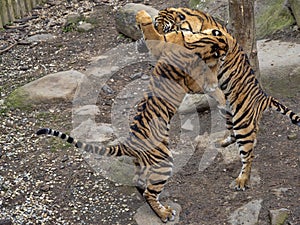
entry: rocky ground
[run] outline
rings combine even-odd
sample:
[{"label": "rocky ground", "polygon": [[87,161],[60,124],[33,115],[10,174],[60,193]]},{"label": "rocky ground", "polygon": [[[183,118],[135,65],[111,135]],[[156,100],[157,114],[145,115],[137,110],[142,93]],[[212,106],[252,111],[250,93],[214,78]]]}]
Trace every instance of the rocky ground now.
[{"label": "rocky ground", "polygon": [[[0,45],[3,52],[0,59],[0,102],[1,106],[0,171],[0,224],[137,224],[133,217],[140,213],[139,209],[144,203],[133,187],[112,181],[93,169],[80,152],[66,144],[52,138],[40,139],[35,136],[37,128],[49,126],[66,131],[72,131],[72,104],[63,102],[45,104],[27,109],[12,107],[5,108],[3,102],[16,88],[51,73],[73,69],[85,74],[94,58],[121,44],[132,43],[131,39],[119,34],[116,30],[114,22],[114,14],[117,9],[130,1],[53,1],[37,8],[22,21],[11,24],[4,30],[0,32]],[[257,216],[258,224],[270,224],[269,219],[270,210],[288,209],[289,215],[285,223],[295,225],[300,223],[299,192],[300,185],[299,168],[300,164],[299,151],[300,146],[299,129],[290,125],[288,120],[273,112],[267,112],[261,123],[261,127],[254,166],[254,176],[256,180],[251,188],[245,192],[234,192],[230,186],[231,181],[237,176],[240,165],[239,161],[224,163],[225,154],[217,154],[209,166],[199,171],[199,166],[207,147],[200,143],[190,159],[171,179],[163,196],[163,200],[169,199],[182,207],[178,224],[237,224],[241,216],[235,217],[233,212],[243,206],[255,205],[252,216]],[[264,72],[275,76],[264,83],[265,88],[296,111],[300,112],[299,66],[287,67],[283,65],[278,67],[269,60],[269,69]],[[110,110],[125,85],[130,83],[133,74],[150,74],[152,66],[146,63],[130,65],[111,78],[107,84],[111,90],[101,93],[98,102],[100,113],[99,122],[112,123]],[[80,13],[89,18],[95,28],[87,32],[78,32],[65,25],[65,19],[72,13]],[[199,113],[200,135],[211,131],[212,114],[207,111]],[[187,5],[187,1],[171,1],[165,2],[156,0],[145,2],[158,9],[168,6]],[[287,33],[276,34],[276,37],[284,41],[287,35],[292,45],[300,40]],[[178,115],[172,126],[180,131],[180,119]],[[175,141],[179,134],[175,132],[172,137]],[[295,52],[295,58],[300,57]]]}]

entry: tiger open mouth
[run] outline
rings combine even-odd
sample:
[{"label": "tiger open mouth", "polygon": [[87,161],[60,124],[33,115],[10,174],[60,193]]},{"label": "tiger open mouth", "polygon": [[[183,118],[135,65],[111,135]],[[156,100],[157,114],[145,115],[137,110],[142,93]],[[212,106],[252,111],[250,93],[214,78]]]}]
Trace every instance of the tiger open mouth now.
[{"label": "tiger open mouth", "polygon": [[[170,23],[164,23],[162,30],[164,33],[168,33],[172,31],[172,24]],[[156,30],[158,30],[160,23],[160,22],[155,21],[154,26]]]}]

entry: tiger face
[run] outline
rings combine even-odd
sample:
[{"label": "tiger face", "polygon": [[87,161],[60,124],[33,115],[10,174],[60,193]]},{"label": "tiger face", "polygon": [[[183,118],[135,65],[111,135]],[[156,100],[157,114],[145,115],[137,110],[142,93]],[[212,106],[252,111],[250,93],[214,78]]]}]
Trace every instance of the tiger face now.
[{"label": "tiger face", "polygon": [[220,23],[216,22],[213,18],[206,14],[200,11],[186,8],[167,8],[167,9],[159,11],[158,15],[155,19],[154,25],[157,31],[161,34],[167,33],[173,31],[184,31],[199,32],[208,29],[208,28],[213,29],[225,29]]}]

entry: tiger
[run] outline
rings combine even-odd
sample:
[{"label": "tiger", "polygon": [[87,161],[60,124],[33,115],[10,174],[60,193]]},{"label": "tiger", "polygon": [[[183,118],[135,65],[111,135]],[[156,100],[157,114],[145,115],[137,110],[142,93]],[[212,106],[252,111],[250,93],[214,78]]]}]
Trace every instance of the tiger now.
[{"label": "tiger", "polygon": [[236,143],[242,163],[242,167],[238,176],[235,180],[235,189],[244,191],[248,186],[250,178],[251,168],[254,157],[254,148],[256,144],[256,139],[259,128],[259,122],[264,111],[270,108],[279,112],[284,115],[288,116],[293,124],[300,126],[300,117],[274,97],[270,96],[263,90],[255,76],[255,73],[251,66],[247,55],[234,37],[228,31],[224,26],[219,23],[211,16],[199,10],[186,8],[168,8],[160,11],[154,21],[157,32],[161,34],[165,34],[169,32],[191,32],[197,34],[203,30],[212,29],[218,29],[226,38],[226,42],[229,47],[223,62],[217,71],[218,87],[224,95],[226,100],[226,108],[220,113],[225,115],[226,125],[229,135],[223,139],[216,143],[216,147],[225,147],[231,144]]},{"label": "tiger", "polygon": [[[82,149],[87,152],[104,156],[127,156],[132,157],[136,168],[135,179],[137,189],[141,193],[148,204],[161,220],[165,222],[174,220],[176,213],[171,207],[162,205],[159,200],[159,196],[168,180],[172,176],[173,160],[172,153],[168,146],[170,121],[176,112],[186,93],[196,93],[202,90],[201,85],[197,85],[197,78],[189,75],[196,72],[193,70],[199,65],[199,61],[205,61],[211,70],[217,70],[221,62],[221,58],[224,57],[228,47],[224,40],[224,36],[220,31],[208,29],[198,33],[196,35],[189,32],[171,32],[162,35],[157,33],[154,39],[167,40],[169,42],[164,42],[159,46],[161,53],[153,70],[149,83],[149,91],[144,93],[143,97],[137,106],[137,110],[130,125],[128,137],[117,144],[109,146],[100,144],[96,145],[85,143],[59,131],[48,128],[39,129],[36,133],[38,135],[51,135],[62,139],[78,148]],[[147,29],[155,30],[153,22],[149,23],[143,18],[144,13],[137,13],[136,20],[140,27],[147,33]],[[168,47],[171,42],[174,46]]]}]

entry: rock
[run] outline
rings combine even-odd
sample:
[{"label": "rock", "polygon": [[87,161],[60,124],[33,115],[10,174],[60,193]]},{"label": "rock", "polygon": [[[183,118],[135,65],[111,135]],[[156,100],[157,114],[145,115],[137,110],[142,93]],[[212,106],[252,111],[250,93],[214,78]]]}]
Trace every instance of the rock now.
[{"label": "rock", "polygon": [[103,90],[103,92],[109,95],[114,93],[114,92],[111,87],[110,87],[106,84],[104,84],[101,89]]},{"label": "rock", "polygon": [[221,132],[212,133],[210,134],[206,133],[202,135],[198,135],[195,139],[196,149],[200,148],[204,149],[204,151],[203,155],[199,164],[199,171],[202,171],[212,164],[216,156],[220,153],[222,154],[225,165],[226,164],[233,163],[231,162],[240,160],[239,153],[238,155],[238,150],[235,144],[230,145],[225,148],[216,148],[215,144],[216,142],[224,137],[225,133],[224,131],[219,131]]},{"label": "rock", "polygon": [[47,184],[43,185],[40,187],[40,190],[44,192],[48,192],[50,190],[50,186]]},{"label": "rock", "polygon": [[[295,23],[295,20],[289,9],[284,4],[286,0],[280,0],[276,1],[272,0],[257,0],[255,6],[255,10],[257,37],[260,39],[266,36],[284,28],[291,26]],[[211,0],[190,0],[188,5],[192,8],[195,8],[206,12],[215,17],[218,21],[224,24],[223,20],[224,22],[229,21],[228,12],[229,9],[227,0],[221,0],[217,1]],[[292,11],[299,15],[299,0],[289,0]],[[299,23],[297,20],[298,25],[299,27]],[[295,15],[296,21],[297,19]],[[300,15],[298,18],[300,19]]]},{"label": "rock", "polygon": [[202,111],[209,109],[209,104],[206,95],[198,94],[187,94],[184,98],[178,110],[179,113],[181,114],[185,114],[195,112],[197,111],[197,108]]},{"label": "rock", "polygon": [[61,162],[65,162],[69,160],[69,159],[68,155],[64,155],[62,159],[61,158]]},{"label": "rock", "polygon": [[264,1],[264,5],[269,7],[262,7],[262,8],[259,13],[256,20],[256,24],[257,36],[260,38],[262,38],[269,34],[271,34],[279,30],[281,30],[288,27],[293,25],[295,22],[295,20],[291,14],[290,10],[284,5],[285,0],[276,1],[270,0],[266,0],[268,1]]},{"label": "rock", "polygon": [[180,127],[185,130],[192,131],[194,130],[194,126],[191,120],[189,119],[187,119],[183,125]]},{"label": "rock", "polygon": [[254,200],[239,208],[232,213],[229,218],[229,221],[231,225],[254,225],[258,223],[258,217],[262,206],[261,204],[263,200],[261,199],[257,200]]},{"label": "rock", "polygon": [[293,189],[289,188],[285,188],[281,187],[283,188],[279,188],[273,189],[271,190],[272,194],[273,194],[279,198],[282,198],[286,192],[290,191],[291,190]]},{"label": "rock", "polygon": [[[136,215],[135,213],[134,218],[138,225],[146,225],[144,224],[151,225],[162,225],[167,223],[163,223],[160,219],[153,211],[147,203],[146,203],[138,209]],[[174,221],[170,221],[166,224],[170,225],[177,224],[179,221],[179,215],[181,211],[182,210],[180,205],[176,203],[169,201],[167,201],[166,204],[176,210],[176,214],[175,219]]]},{"label": "rock", "polygon": [[149,80],[150,78],[150,76],[145,74],[143,75],[142,75],[141,79],[144,80]]},{"label": "rock", "polygon": [[0,225],[12,225],[13,223],[11,219],[1,219],[0,221]]},{"label": "rock", "polygon": [[296,140],[297,138],[297,134],[296,133],[292,133],[292,134],[287,135],[287,138],[290,140]]},{"label": "rock", "polygon": [[80,124],[79,126],[72,130],[71,135],[72,136],[77,138],[83,141],[90,142],[98,143],[107,142],[112,140],[113,130],[110,124],[101,123],[100,125],[90,119],[88,119]]},{"label": "rock", "polygon": [[83,106],[79,108],[75,109],[73,113],[80,116],[92,116],[99,115],[100,113],[99,108],[95,105],[86,105],[84,106]]},{"label": "rock", "polygon": [[7,104],[12,107],[16,107],[25,108],[35,104],[48,103],[63,102],[72,102],[75,92],[80,83],[82,79],[85,75],[77,71],[73,70],[68,71],[60,72],[48,75],[27,84],[17,89],[10,95],[6,101]]},{"label": "rock", "polygon": [[26,39],[27,41],[32,42],[36,42],[47,41],[52,39],[56,37],[55,36],[51,34],[37,34],[32,36],[31,36]]},{"label": "rock", "polygon": [[77,25],[77,30],[80,32],[86,32],[91,30],[95,28],[94,27],[91,23],[84,22],[80,22],[78,26]]},{"label": "rock", "polygon": [[87,120],[89,119],[93,121],[95,120],[96,116],[98,116],[100,115],[100,111],[98,107],[95,105],[87,105],[79,106],[81,105],[75,106],[77,105],[73,104],[73,120],[72,118],[73,127],[75,127],[79,126],[82,122]]},{"label": "rock", "polygon": [[[132,162],[132,158],[124,156],[120,157],[106,157],[95,154],[92,154],[82,151],[84,157],[86,161],[90,166],[92,168],[103,176],[112,181],[122,184],[133,186],[134,166]],[[100,125],[89,119],[80,124],[80,125],[71,132],[71,136],[75,137],[83,142],[97,144],[98,146],[102,145],[110,145],[117,144],[118,140],[114,141],[114,143],[110,142],[114,139],[113,130],[110,124],[101,123]]]},{"label": "rock", "polygon": [[142,38],[142,36],[141,32],[138,27],[137,29],[135,18],[137,12],[141,10],[145,10],[146,11],[153,17],[157,15],[159,11],[149,6],[148,6],[142,4],[128,3],[123,7],[118,10],[115,17],[116,25],[117,30],[121,33],[135,40]]},{"label": "rock", "polygon": [[288,217],[290,212],[289,210],[285,208],[281,208],[281,209],[274,210],[270,210],[269,212],[271,223],[271,225],[283,225]]},{"label": "rock", "polygon": [[[276,40],[259,40],[257,43],[258,51],[259,65],[262,72],[266,77],[270,77],[274,78],[274,76],[271,76],[269,71],[274,69],[274,68],[278,70],[283,67],[287,67],[289,65],[293,65],[291,73],[291,76],[298,76],[300,72],[299,61],[298,57],[295,57],[295,55],[299,55],[300,49],[300,44],[280,41]],[[282,73],[286,74],[286,72],[279,71],[278,74]],[[287,51],[281,51],[277,49],[284,49]],[[267,57],[271,55],[273,57]],[[266,81],[270,83],[270,80]],[[281,60],[283,58],[286,60]]]},{"label": "rock", "polygon": [[65,25],[64,26],[65,28],[69,26],[76,26],[79,22],[84,20],[84,16],[79,14],[80,13],[71,13],[73,14],[69,14],[66,19]]},{"label": "rock", "polygon": [[298,0],[289,0],[287,1],[288,6],[291,10],[298,26],[299,28],[300,26],[300,1]]},{"label": "rock", "polygon": [[141,72],[137,72],[139,73],[135,73],[131,75],[130,74],[130,78],[133,80],[137,79],[143,76],[143,73]]}]

